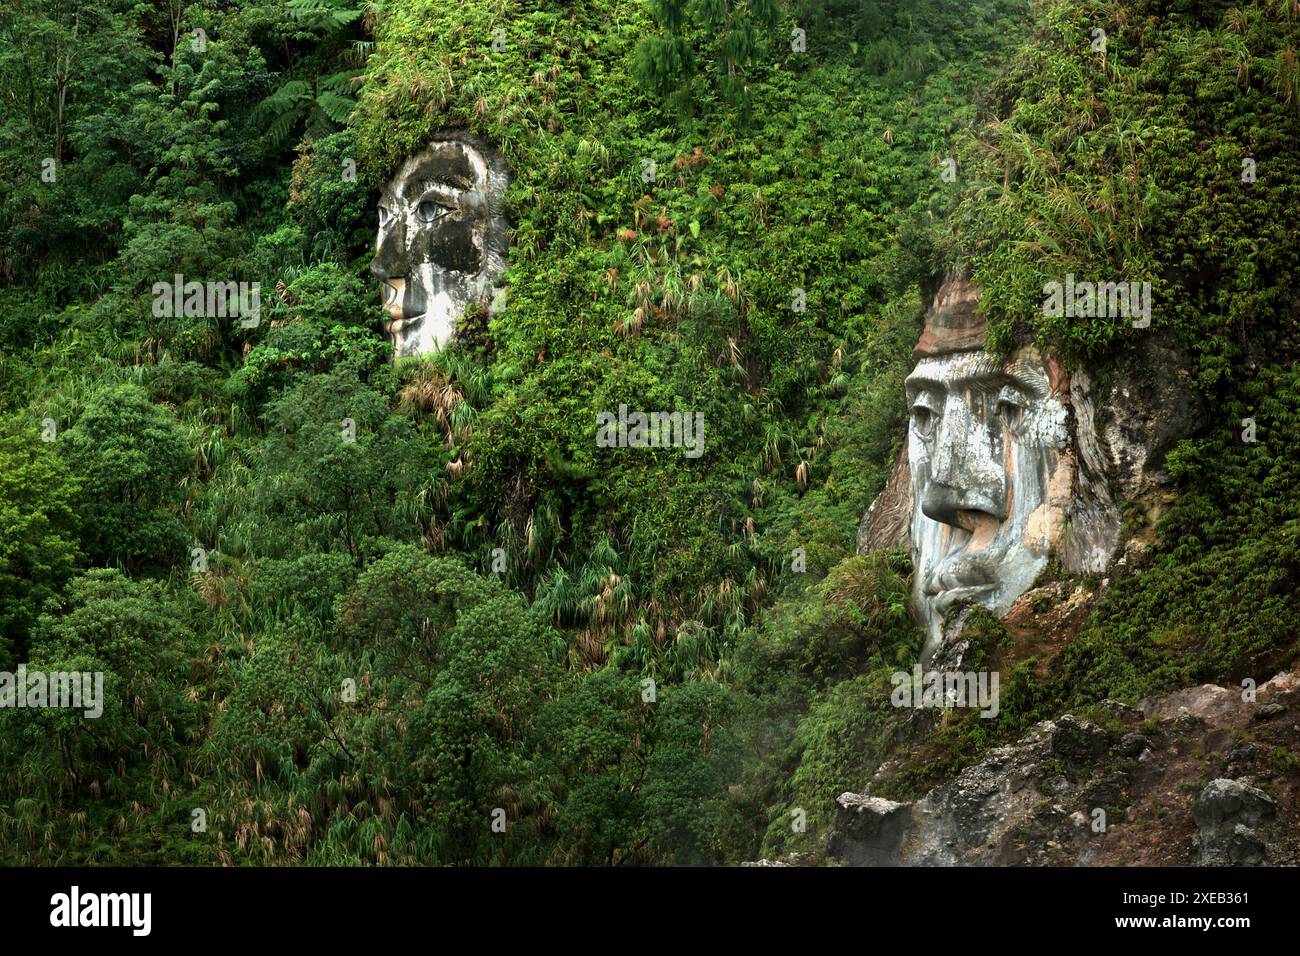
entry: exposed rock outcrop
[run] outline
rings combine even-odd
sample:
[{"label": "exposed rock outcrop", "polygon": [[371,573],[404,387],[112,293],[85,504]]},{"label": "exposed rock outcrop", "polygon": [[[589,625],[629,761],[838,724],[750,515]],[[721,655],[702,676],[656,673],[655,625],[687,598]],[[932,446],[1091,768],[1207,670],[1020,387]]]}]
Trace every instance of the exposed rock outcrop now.
[{"label": "exposed rock outcrop", "polygon": [[1168,480],[1163,468],[1167,454],[1179,440],[1205,426],[1207,418],[1205,406],[1191,385],[1191,356],[1148,336],[1137,339],[1133,348],[1113,358],[1102,385],[1086,367],[1071,372],[1070,401],[1074,416],[1074,446],[1078,467],[1070,513],[1070,531],[1060,549],[1061,564],[1069,572],[1085,574],[1104,572],[1114,560],[1122,531],[1121,506],[1130,502],[1153,517],[1160,507],[1163,489]]},{"label": "exposed rock outcrop", "polygon": [[[1040,723],[1014,744],[997,748],[915,802],[893,801],[871,791],[889,775],[885,766],[864,794],[846,793],[839,798],[840,812],[827,844],[831,856],[848,865],[1279,865],[1300,863],[1300,766],[1287,759],[1300,726],[1300,678],[1284,673],[1260,687],[1255,701],[1243,700],[1242,692],[1209,684],[1145,700],[1135,707],[1107,700],[1096,723],[1069,715]],[[1216,778],[1202,788],[1188,788],[1187,780]]]},{"label": "exposed rock outcrop", "polygon": [[910,472],[906,443],[904,443],[894,461],[884,489],[867,510],[860,523],[857,535],[857,550],[860,555],[874,550],[899,548],[905,550],[910,548],[910,528],[913,506]]},{"label": "exposed rock outcrop", "polygon": [[1257,864],[1263,862],[1266,852],[1263,827],[1272,823],[1277,818],[1277,802],[1263,791],[1239,780],[1219,778],[1206,785],[1192,806],[1192,814],[1199,828],[1197,843],[1201,863],[1206,865],[1225,864]]}]

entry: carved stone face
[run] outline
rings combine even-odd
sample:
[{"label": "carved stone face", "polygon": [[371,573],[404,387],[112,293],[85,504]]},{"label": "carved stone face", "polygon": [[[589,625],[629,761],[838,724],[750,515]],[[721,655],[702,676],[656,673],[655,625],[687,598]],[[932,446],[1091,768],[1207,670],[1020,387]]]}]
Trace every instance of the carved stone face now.
[{"label": "carved stone face", "polygon": [[455,332],[455,323],[471,304],[487,304],[504,269],[507,234],[500,208],[506,185],[504,164],[491,151],[464,138],[455,137],[438,141],[405,162],[380,195],[377,249],[370,271],[383,283],[384,303],[390,318],[384,326],[399,356],[420,355],[447,343]]},{"label": "carved stone face", "polygon": [[915,572],[914,603],[927,629],[926,656],[942,642],[944,614],[956,604],[979,604],[1001,613],[1032,585],[1063,531],[1073,484],[1073,457],[1068,454],[1067,409],[1062,392],[1063,378],[1055,362],[1045,360],[1029,346],[1001,361],[983,350],[969,348],[971,322],[953,322],[947,329],[933,320],[918,349],[916,366],[905,382],[911,412],[908,449],[913,501],[911,536]]}]

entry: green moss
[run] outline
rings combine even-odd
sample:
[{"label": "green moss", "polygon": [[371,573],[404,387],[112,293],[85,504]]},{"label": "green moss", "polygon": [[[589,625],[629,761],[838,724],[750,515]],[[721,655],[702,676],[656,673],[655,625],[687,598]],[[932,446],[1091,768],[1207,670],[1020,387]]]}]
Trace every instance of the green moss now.
[{"label": "green moss", "polygon": [[[964,191],[955,212],[948,252],[968,263],[992,324],[991,341],[1002,347],[1021,335],[1052,346],[1072,359],[1095,357],[1137,335],[1172,335],[1196,351],[1199,382],[1207,388],[1224,379],[1244,379],[1242,342],[1248,334],[1267,342],[1292,314],[1291,291],[1300,277],[1300,250],[1290,238],[1295,223],[1291,185],[1300,175],[1294,58],[1300,24],[1283,5],[1171,4],[1155,0],[1082,4],[1055,0],[1039,9],[1034,37],[1022,46],[990,99],[990,120],[959,149]],[[1067,272],[1085,281],[1153,283],[1151,332],[1135,332],[1123,317],[1048,317],[1042,308],[1044,283],[1064,280]],[[1243,162],[1254,160],[1256,180],[1243,182]],[[1105,31],[1105,52],[1093,49],[1098,29]]]}]

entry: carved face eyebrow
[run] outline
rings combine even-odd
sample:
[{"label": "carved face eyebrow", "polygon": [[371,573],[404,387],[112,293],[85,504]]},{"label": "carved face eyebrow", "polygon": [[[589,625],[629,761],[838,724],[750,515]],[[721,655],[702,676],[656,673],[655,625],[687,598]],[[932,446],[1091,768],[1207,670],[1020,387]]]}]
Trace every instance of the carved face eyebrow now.
[{"label": "carved face eyebrow", "polygon": [[943,391],[948,387],[946,383],[931,377],[920,375],[914,373],[905,380],[905,392],[909,400],[914,400],[916,396],[925,391]]},{"label": "carved face eyebrow", "polygon": [[422,198],[428,194],[432,193],[444,196],[454,196],[472,187],[471,186],[445,182],[439,180],[435,178],[426,177],[419,180],[408,182],[403,192],[405,199],[414,200]]},{"label": "carved face eyebrow", "polygon": [[944,392],[971,388],[989,390],[1010,386],[1036,398],[1045,398],[1049,390],[1046,375],[1021,360],[1004,366],[983,355],[972,355],[963,361],[950,364],[941,364],[934,360],[923,361],[905,381],[905,391],[910,402],[922,391]]},{"label": "carved face eyebrow", "polygon": [[431,189],[446,189],[463,190],[473,188],[476,184],[475,171],[467,156],[460,150],[451,155],[437,155],[424,160],[405,177],[405,181],[401,188],[404,196],[412,196]]}]

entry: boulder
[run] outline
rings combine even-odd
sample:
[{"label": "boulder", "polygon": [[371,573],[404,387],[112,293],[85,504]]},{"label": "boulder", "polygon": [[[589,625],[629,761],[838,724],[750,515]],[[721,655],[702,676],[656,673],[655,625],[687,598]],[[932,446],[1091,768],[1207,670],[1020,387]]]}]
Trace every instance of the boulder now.
[{"label": "boulder", "polygon": [[1265,793],[1241,780],[1219,778],[1207,784],[1193,804],[1192,813],[1199,829],[1197,840],[1200,862],[1204,865],[1254,865],[1264,862],[1267,854],[1267,845],[1260,826],[1274,820],[1277,815],[1277,802]]}]

